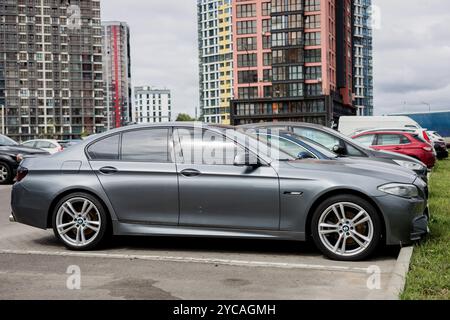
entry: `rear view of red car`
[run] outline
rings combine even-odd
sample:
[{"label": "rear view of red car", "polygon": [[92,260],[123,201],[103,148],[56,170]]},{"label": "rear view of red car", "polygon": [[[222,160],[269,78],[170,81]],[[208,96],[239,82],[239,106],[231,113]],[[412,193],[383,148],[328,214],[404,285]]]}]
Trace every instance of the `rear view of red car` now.
[{"label": "rear view of red car", "polygon": [[406,132],[386,131],[379,131],[375,132],[368,132],[357,135],[352,138],[357,141],[376,150],[392,152],[403,154],[422,161],[428,168],[434,168],[436,161],[436,155],[432,146],[421,137],[418,134]]}]

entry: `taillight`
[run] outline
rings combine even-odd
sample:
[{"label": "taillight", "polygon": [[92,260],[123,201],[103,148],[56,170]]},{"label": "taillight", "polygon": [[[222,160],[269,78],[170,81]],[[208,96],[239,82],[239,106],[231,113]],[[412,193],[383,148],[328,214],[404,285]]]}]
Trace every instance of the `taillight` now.
[{"label": "taillight", "polygon": [[427,132],[425,131],[423,131],[423,135],[424,139],[428,142],[431,142],[431,140]]},{"label": "taillight", "polygon": [[16,182],[20,182],[21,181],[26,177],[28,173],[28,169],[23,167],[19,167],[18,171],[17,169]]},{"label": "taillight", "polygon": [[64,149],[64,147],[60,146],[58,148],[58,152],[62,152]]}]

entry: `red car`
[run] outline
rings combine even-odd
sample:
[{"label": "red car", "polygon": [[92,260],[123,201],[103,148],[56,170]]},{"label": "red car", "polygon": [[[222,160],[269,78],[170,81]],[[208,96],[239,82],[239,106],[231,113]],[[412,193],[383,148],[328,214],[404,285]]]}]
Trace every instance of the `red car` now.
[{"label": "red car", "polygon": [[352,138],[357,141],[376,150],[392,152],[403,154],[419,160],[425,164],[429,168],[434,168],[436,161],[436,155],[432,146],[417,134],[407,132],[385,131],[379,131],[375,132],[368,132],[357,135]]}]

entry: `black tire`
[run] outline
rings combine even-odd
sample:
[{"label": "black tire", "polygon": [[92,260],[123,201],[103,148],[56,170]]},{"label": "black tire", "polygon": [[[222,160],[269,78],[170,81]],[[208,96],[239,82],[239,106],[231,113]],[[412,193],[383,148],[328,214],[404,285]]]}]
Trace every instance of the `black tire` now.
[{"label": "black tire", "polygon": [[[382,226],[380,217],[378,212],[374,207],[374,206],[367,201],[357,196],[351,195],[337,195],[325,200],[315,211],[312,218],[311,230],[314,241],[316,245],[325,256],[333,260],[342,261],[360,261],[369,258],[376,250],[381,243],[382,235]],[[319,223],[322,217],[330,207],[340,203],[349,203],[360,207],[366,211],[372,223],[373,229],[373,236],[371,241],[364,250],[354,255],[348,256],[341,254],[337,254],[329,249],[322,239],[319,233]],[[348,243],[346,239],[348,239],[355,244],[357,243],[351,238],[345,238],[346,245]],[[345,234],[345,231],[338,231]],[[340,235],[337,232],[336,235]]]},{"label": "black tire", "polygon": [[[110,238],[111,232],[110,220],[107,212],[101,202],[95,197],[87,193],[79,192],[81,193],[74,193],[66,196],[59,201],[55,207],[52,218],[52,225],[55,236],[64,246],[70,250],[77,251],[88,251],[92,250],[97,249],[105,245]],[[57,225],[57,217],[58,213],[62,206],[64,204],[68,201],[75,199],[84,199],[90,201],[94,205],[97,210],[100,217],[99,222],[100,226],[97,234],[94,240],[88,244],[76,246],[66,241],[61,235],[58,230]]]},{"label": "black tire", "polygon": [[0,173],[2,170],[6,171],[6,178],[2,179],[0,176],[0,185],[4,185],[11,184],[13,180],[13,171],[11,167],[7,164],[3,162],[0,162]]}]

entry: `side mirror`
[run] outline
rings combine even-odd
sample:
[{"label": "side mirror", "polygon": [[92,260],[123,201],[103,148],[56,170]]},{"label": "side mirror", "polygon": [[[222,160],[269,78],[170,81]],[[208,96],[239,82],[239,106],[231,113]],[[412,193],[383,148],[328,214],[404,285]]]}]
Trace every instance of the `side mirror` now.
[{"label": "side mirror", "polygon": [[308,152],[300,152],[297,157],[297,159],[301,160],[308,159],[314,159],[314,157]]},{"label": "side mirror", "polygon": [[340,145],[335,145],[332,150],[335,154],[340,155],[345,155],[346,151],[345,148]]}]

